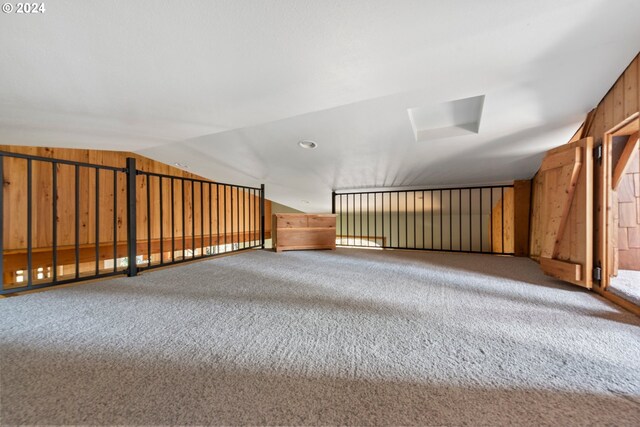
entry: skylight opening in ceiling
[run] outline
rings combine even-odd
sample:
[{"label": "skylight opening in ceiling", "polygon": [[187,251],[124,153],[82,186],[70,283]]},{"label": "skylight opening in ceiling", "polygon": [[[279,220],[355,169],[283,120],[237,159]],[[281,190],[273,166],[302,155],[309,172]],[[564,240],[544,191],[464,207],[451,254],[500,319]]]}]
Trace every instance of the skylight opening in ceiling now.
[{"label": "skylight opening in ceiling", "polygon": [[441,139],[471,134],[477,134],[479,131],[485,96],[482,95],[473,97],[456,100],[438,104],[408,109],[408,114],[413,130],[416,142]]}]

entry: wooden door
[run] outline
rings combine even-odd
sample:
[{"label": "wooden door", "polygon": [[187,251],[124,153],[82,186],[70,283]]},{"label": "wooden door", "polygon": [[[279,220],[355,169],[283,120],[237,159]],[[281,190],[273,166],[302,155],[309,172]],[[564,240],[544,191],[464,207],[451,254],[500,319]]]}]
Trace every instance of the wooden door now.
[{"label": "wooden door", "polygon": [[544,159],[537,180],[540,187],[540,213],[541,229],[545,230],[540,243],[540,264],[544,273],[564,281],[588,288],[592,288],[593,248],[593,139],[589,137],[548,151]]}]

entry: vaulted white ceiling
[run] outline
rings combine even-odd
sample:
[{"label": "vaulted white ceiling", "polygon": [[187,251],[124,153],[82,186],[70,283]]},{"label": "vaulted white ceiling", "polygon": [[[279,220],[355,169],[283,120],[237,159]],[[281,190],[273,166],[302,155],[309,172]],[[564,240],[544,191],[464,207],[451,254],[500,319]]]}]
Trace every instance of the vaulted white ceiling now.
[{"label": "vaulted white ceiling", "polygon": [[[161,0],[114,1],[47,1],[44,15],[0,14],[0,143],[129,150],[166,162],[186,164],[191,171],[215,180],[253,185],[265,182],[269,199],[306,211],[328,211],[331,189],[395,186],[429,186],[497,182],[532,176],[544,151],[567,140],[640,49],[640,3],[636,0],[467,0],[279,0],[177,1]],[[408,109],[421,114],[422,123],[436,123],[417,140]],[[467,108],[453,101],[484,96],[484,102]],[[316,150],[303,150],[296,144],[303,138],[318,142]],[[479,118],[479,125],[457,122],[457,116]]]}]

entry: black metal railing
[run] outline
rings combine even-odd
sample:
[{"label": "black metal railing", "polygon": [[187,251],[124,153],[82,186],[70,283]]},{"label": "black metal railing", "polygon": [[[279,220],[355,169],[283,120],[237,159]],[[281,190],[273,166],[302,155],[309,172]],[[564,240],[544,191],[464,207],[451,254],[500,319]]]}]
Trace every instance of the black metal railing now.
[{"label": "black metal railing", "polygon": [[[0,295],[56,285],[123,274],[134,276],[141,270],[264,246],[264,185],[256,188],[142,171],[136,169],[135,159],[129,157],[125,168],[0,151],[0,175],[3,183],[0,201]],[[180,206],[180,214],[176,214],[176,206]]]},{"label": "black metal railing", "polygon": [[332,208],[337,215],[337,246],[368,247],[496,254],[513,254],[513,185],[413,190],[394,190],[333,193]]},{"label": "black metal railing", "polygon": [[[138,244],[136,267],[137,271],[238,251],[264,246],[263,218],[264,214],[264,187],[250,187],[142,171],[138,170],[136,188],[143,188],[144,203],[138,203],[145,207],[145,230],[136,230]],[[151,194],[154,187],[158,195],[158,205],[152,207]],[[170,197],[169,210],[165,213],[165,194]],[[152,230],[152,224],[158,224],[157,228]],[[165,225],[171,226],[168,234]],[[157,223],[152,220],[158,218]]]}]

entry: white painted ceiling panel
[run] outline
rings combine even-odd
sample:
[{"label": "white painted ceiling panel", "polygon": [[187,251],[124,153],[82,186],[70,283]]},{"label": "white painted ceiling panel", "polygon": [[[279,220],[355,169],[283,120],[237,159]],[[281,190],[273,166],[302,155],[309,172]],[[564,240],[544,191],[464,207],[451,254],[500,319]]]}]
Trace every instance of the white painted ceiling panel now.
[{"label": "white painted ceiling panel", "polygon": [[[108,1],[49,1],[43,15],[0,14],[0,143],[131,150],[165,162],[188,164],[190,170],[215,180],[255,185],[264,182],[271,199],[305,211],[328,211],[331,189],[496,182],[529,177],[536,171],[543,151],[566,141],[640,49],[640,3],[636,0],[493,0],[487,1],[263,0],[174,1],[168,0]],[[406,110],[454,101],[485,94],[479,133],[417,142]],[[319,142],[316,150],[302,150],[296,143],[303,138]]]}]

